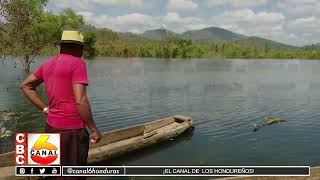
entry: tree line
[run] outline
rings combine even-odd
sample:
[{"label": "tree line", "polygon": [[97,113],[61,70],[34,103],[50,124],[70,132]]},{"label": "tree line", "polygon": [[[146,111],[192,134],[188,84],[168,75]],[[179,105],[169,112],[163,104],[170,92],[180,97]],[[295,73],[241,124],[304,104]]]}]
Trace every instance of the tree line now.
[{"label": "tree line", "polygon": [[95,47],[96,51],[96,55],[102,56],[121,57],[145,57],[168,58],[207,58],[211,57],[230,58],[262,59],[267,59],[271,58],[278,59],[320,59],[320,51],[312,49],[308,49],[300,48],[302,49],[284,50],[262,45],[258,46],[247,43],[235,42],[196,42],[186,39],[174,39],[168,42],[164,43],[160,41],[146,40],[137,40],[135,41],[115,35],[117,37],[108,41],[101,41],[98,37]]}]

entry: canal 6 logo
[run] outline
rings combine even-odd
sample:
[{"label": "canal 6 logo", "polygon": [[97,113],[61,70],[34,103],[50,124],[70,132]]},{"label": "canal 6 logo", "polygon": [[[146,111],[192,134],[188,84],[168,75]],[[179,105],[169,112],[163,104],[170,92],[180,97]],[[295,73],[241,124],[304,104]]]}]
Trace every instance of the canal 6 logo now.
[{"label": "canal 6 logo", "polygon": [[60,134],[56,133],[29,133],[28,136],[28,164],[31,165],[59,165],[60,163]]}]

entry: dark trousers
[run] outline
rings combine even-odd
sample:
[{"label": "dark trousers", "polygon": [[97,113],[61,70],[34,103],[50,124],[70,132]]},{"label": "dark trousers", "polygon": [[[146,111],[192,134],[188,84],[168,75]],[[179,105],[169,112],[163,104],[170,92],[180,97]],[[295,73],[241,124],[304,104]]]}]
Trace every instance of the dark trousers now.
[{"label": "dark trousers", "polygon": [[[86,166],[87,164],[88,153],[89,147],[89,136],[88,132],[85,128],[79,129],[66,130],[64,129],[58,129],[53,127],[46,123],[45,132],[50,133],[60,133],[61,140],[60,145],[61,143],[61,165],[78,166]],[[71,176],[63,178],[64,177],[53,178],[56,179],[85,179],[85,177],[82,178],[78,177],[69,177]]]}]

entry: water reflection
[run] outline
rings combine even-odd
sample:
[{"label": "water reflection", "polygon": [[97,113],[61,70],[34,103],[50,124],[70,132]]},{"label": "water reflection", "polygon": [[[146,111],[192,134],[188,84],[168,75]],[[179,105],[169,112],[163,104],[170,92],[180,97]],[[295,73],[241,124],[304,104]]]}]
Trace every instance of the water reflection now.
[{"label": "water reflection", "polygon": [[[320,144],[316,143],[320,136],[319,130],[320,124],[318,120],[320,100],[320,85],[319,61],[281,60],[229,60],[213,59],[167,60],[135,58],[129,59],[100,57],[86,62],[90,80],[89,95],[93,108],[94,118],[101,130],[107,131],[153,120],[176,114],[191,116],[194,120],[196,128],[191,139],[152,153],[148,156],[130,161],[132,165],[150,164],[181,165],[188,164],[225,165],[313,165],[319,164],[320,158],[317,154]],[[13,61],[8,61],[0,66],[0,107],[5,107],[13,110],[27,112],[20,122],[17,130],[31,132],[42,131],[44,124],[42,114],[30,104],[26,100],[17,88],[23,76],[18,68],[13,68]],[[288,120],[288,122],[268,127],[252,134],[249,130],[267,116],[275,116]],[[41,95],[45,98],[45,93],[42,88]],[[4,149],[0,140],[0,150]],[[36,68],[37,62],[32,68]]]}]

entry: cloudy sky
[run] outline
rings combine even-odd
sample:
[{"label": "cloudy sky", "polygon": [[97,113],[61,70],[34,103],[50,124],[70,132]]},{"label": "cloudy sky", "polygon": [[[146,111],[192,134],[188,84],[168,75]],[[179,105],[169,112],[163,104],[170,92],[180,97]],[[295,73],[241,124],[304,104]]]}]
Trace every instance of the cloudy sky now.
[{"label": "cloudy sky", "polygon": [[320,0],[50,0],[46,8],[51,11],[58,12],[66,8],[71,8],[85,17],[86,22],[98,27],[105,27],[116,31],[127,32],[141,33],[147,30],[164,27],[179,33],[189,30],[198,29],[214,26],[224,28],[234,32],[252,36],[258,36],[290,44],[298,45],[302,45],[320,42]]}]

